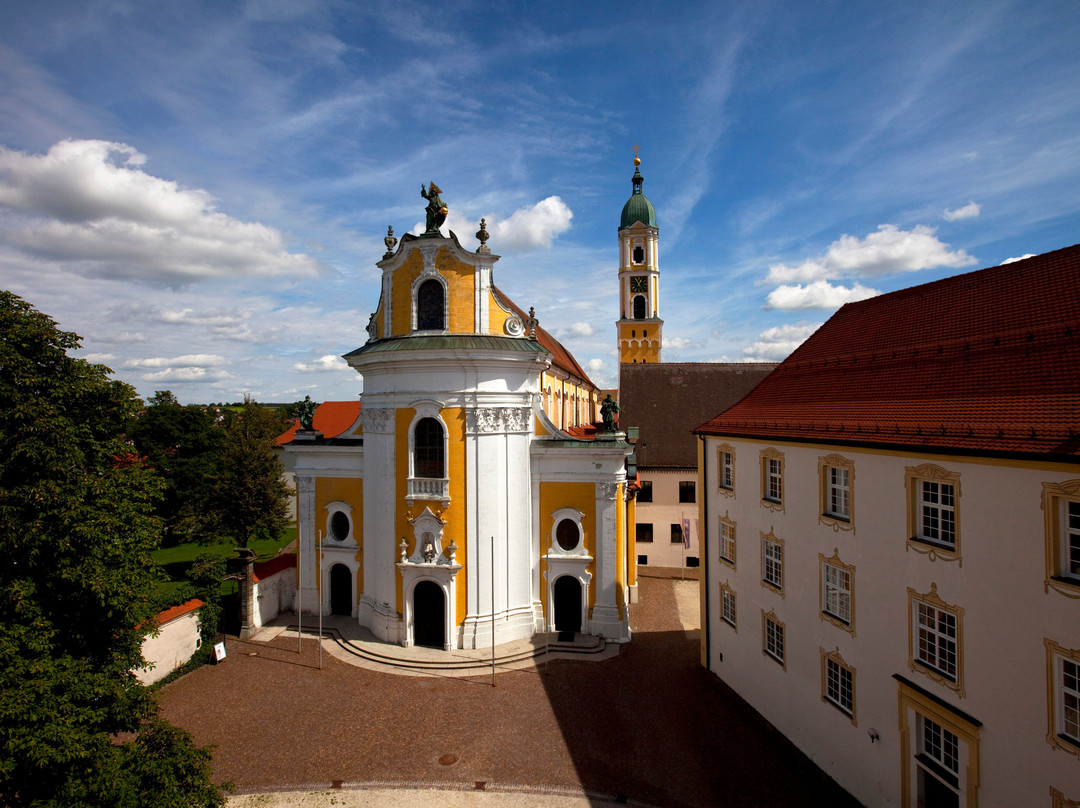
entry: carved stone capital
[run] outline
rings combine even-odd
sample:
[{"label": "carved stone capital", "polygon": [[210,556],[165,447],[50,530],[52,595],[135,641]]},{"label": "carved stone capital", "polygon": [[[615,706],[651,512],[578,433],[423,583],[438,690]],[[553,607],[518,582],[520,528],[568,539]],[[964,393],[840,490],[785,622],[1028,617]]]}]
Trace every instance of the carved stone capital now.
[{"label": "carved stone capital", "polygon": [[362,407],[360,415],[361,424],[365,433],[382,433],[391,432],[393,427],[393,410],[389,408],[368,408]]}]

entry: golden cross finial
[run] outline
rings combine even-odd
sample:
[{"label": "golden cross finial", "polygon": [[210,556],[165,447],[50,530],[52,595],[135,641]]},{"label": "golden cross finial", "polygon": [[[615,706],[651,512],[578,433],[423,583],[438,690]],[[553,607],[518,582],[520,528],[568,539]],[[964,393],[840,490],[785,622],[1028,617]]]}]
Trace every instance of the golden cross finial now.
[{"label": "golden cross finial", "polygon": [[638,154],[640,147],[639,145],[635,144],[633,148],[635,152],[634,165],[636,166],[640,165],[640,158]]}]

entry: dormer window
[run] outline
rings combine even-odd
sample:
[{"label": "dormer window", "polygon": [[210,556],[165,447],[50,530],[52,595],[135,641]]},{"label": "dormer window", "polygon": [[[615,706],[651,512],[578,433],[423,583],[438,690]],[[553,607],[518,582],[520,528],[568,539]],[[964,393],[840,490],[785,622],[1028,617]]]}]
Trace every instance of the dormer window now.
[{"label": "dormer window", "polygon": [[445,294],[442,284],[433,278],[422,283],[417,291],[417,330],[445,330],[445,309],[444,300]]},{"label": "dormer window", "polygon": [[632,259],[634,264],[643,264],[645,259],[643,246],[637,244],[633,249]]}]

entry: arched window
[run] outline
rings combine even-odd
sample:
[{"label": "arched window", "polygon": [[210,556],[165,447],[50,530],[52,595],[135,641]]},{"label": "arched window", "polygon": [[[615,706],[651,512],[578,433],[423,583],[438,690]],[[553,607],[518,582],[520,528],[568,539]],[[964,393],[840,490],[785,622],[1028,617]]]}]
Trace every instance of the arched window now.
[{"label": "arched window", "polygon": [[421,284],[417,292],[417,330],[444,330],[446,326],[444,320],[444,290],[442,284],[433,278]]},{"label": "arched window", "polygon": [[426,417],[419,420],[416,424],[414,436],[414,477],[433,478],[445,478],[444,438],[442,424],[435,418]]},{"label": "arched window", "polygon": [[633,248],[633,264],[642,264],[644,261],[644,251],[642,246],[638,245]]},{"label": "arched window", "polygon": [[644,296],[638,296],[634,298],[633,305],[633,319],[644,319],[646,316],[646,300]]}]

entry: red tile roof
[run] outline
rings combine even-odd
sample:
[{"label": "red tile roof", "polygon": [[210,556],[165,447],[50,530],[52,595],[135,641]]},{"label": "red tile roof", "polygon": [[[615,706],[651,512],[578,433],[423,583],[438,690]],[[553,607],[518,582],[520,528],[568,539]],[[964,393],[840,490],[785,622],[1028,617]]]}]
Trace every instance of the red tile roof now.
[{"label": "red tile roof", "polygon": [[258,581],[267,578],[283,570],[296,566],[296,555],[292,553],[282,553],[267,561],[255,564],[253,568],[254,581]]},{"label": "red tile roof", "polygon": [[1075,458],[1080,456],[1080,244],[1020,261],[953,277],[845,305],[743,400],[699,427],[698,433],[828,443],[851,443],[978,453],[1014,453]]},{"label": "red tile roof", "polygon": [[203,605],[203,600],[195,598],[179,605],[174,606],[159,613],[155,619],[156,624],[160,626],[194,611]]},{"label": "red tile roof", "polygon": [[[358,401],[330,401],[319,404],[315,412],[313,422],[313,429],[323,433],[324,438],[332,438],[338,436],[354,424],[359,415],[361,405]],[[276,444],[280,446],[292,441],[299,426],[298,421],[291,425],[289,429],[276,438]]]}]

